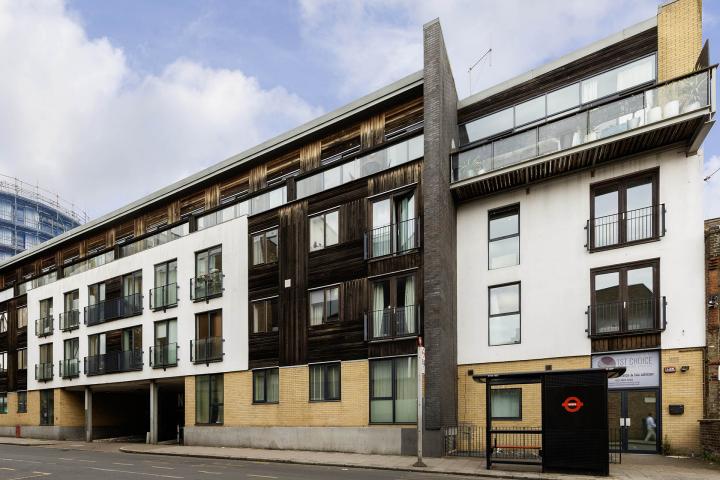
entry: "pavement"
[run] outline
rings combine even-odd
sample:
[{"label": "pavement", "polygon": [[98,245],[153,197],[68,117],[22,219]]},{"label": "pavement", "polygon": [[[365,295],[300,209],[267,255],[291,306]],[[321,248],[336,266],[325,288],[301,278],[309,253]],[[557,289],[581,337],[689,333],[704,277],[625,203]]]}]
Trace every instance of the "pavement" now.
[{"label": "pavement", "polygon": [[[479,478],[553,480],[586,480],[593,477],[539,473],[536,468],[520,467],[513,471],[495,469],[488,471],[482,458],[425,458],[426,468],[414,467],[415,458],[402,456],[350,454],[335,452],[288,451],[241,448],[175,446],[107,443],[60,442],[0,437],[0,480],[15,480],[52,475],[62,480],[67,472],[63,468],[68,458],[74,459],[75,473],[79,467],[90,478],[96,478],[101,471],[113,478],[131,478],[135,476],[145,476],[165,478],[199,478],[209,476],[232,478],[311,479],[428,479],[448,479],[447,475],[457,475],[453,478]],[[664,457],[659,455],[634,455],[624,454],[620,465],[611,465],[611,478],[626,480],[720,480],[720,466],[697,459]],[[33,465],[31,461],[40,462],[44,467],[33,470],[47,475],[24,476],[28,471],[16,476],[5,476],[6,469],[26,465]],[[66,478],[86,478],[81,475]]]}]

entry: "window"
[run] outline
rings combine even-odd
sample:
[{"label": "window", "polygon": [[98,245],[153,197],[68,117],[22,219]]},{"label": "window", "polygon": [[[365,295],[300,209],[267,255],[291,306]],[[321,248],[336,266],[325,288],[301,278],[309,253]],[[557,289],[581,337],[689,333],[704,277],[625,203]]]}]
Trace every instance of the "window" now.
[{"label": "window", "polygon": [[270,369],[254,370],[253,373],[253,403],[279,403],[279,368],[268,368]]},{"label": "window", "polygon": [[54,423],[54,389],[48,389],[46,390],[40,390],[40,424],[44,426],[53,425]]},{"label": "window", "polygon": [[221,361],[223,356],[222,319],[222,310],[215,310],[208,312],[204,312],[196,315],[195,320],[196,331],[192,354],[194,363],[201,363],[213,361]]},{"label": "window", "polygon": [[339,401],[341,398],[341,366],[340,362],[323,364],[310,365],[309,371],[310,379],[310,401]]},{"label": "window", "polygon": [[154,266],[154,288],[152,292],[152,308],[157,309],[177,305],[177,260],[171,260]]},{"label": "window", "polygon": [[592,276],[591,334],[596,335],[626,333],[660,329],[660,317],[659,313],[660,299],[658,295],[659,271],[659,261],[649,261],[594,270]]},{"label": "window", "polygon": [[515,106],[515,125],[524,125],[540,119],[544,118],[546,113],[545,108],[545,97],[541,96],[527,101]]},{"label": "window", "polygon": [[18,391],[17,394],[18,403],[17,404],[17,413],[27,413],[27,392],[25,391]]},{"label": "window", "polygon": [[64,294],[64,310],[60,317],[60,329],[63,331],[69,331],[79,327],[80,314],[79,309],[79,293],[78,289]]},{"label": "window", "polygon": [[334,210],[310,218],[310,252],[323,249],[329,246],[338,244],[339,240],[339,210]]},{"label": "window", "polygon": [[336,322],[340,320],[340,290],[339,286],[335,286],[326,288],[315,290],[309,292],[309,319],[310,326],[315,326],[328,323]]},{"label": "window", "polygon": [[222,295],[223,289],[222,256],[222,246],[217,246],[196,253],[195,264],[195,276],[192,297],[195,300],[204,300],[210,297],[218,296]]},{"label": "window", "polygon": [[278,230],[276,228],[259,233],[253,234],[251,238],[252,265],[255,266],[265,264],[277,263],[278,259]]},{"label": "window", "polygon": [[501,268],[520,264],[519,205],[514,206],[493,210],[489,212],[489,224],[488,269],[494,269]]},{"label": "window", "polygon": [[370,213],[372,218],[370,237],[370,257],[373,258],[403,252],[414,248],[418,246],[415,194],[414,191],[400,194],[373,202]]},{"label": "window", "polygon": [[659,218],[661,213],[657,200],[658,170],[656,170],[593,185],[591,189],[591,214],[590,249],[596,249],[659,238]]},{"label": "window", "polygon": [[104,282],[88,286],[88,305],[90,306],[99,304],[105,301],[106,295],[106,286]]},{"label": "window", "polygon": [[412,423],[417,421],[417,357],[401,357],[391,359],[370,361],[370,423]]},{"label": "window", "polygon": [[522,420],[522,388],[497,388],[492,390],[491,399],[491,405],[492,419],[497,420]]},{"label": "window", "polygon": [[53,299],[51,298],[40,300],[39,305],[40,316],[38,321],[36,321],[36,335],[42,336],[51,334],[53,330]]},{"label": "window", "polygon": [[155,336],[154,348],[152,357],[153,366],[159,367],[173,365],[177,364],[177,319],[169,319],[167,320],[159,321],[154,324]]},{"label": "window", "polygon": [[520,312],[521,308],[520,297],[520,283],[512,284],[489,287],[489,345],[493,346],[513,344],[519,344],[521,340],[521,333]]},{"label": "window", "polygon": [[27,368],[27,350],[25,349],[18,349],[17,352],[17,366],[18,370],[26,370]]},{"label": "window", "polygon": [[6,311],[2,311],[1,313],[0,311],[0,333],[4,333],[7,332],[8,325],[7,322],[7,313]]},{"label": "window", "polygon": [[62,378],[73,378],[79,376],[79,337],[64,340],[63,347],[63,359],[61,363],[61,371],[60,373]]},{"label": "window", "polygon": [[410,335],[417,335],[419,328],[418,315],[419,311],[417,304],[415,278],[414,274],[401,276],[385,278],[375,281],[371,285],[370,299],[371,311],[371,338],[376,339]]},{"label": "window", "polygon": [[224,420],[224,399],[223,374],[196,376],[196,424],[222,424]]},{"label": "window", "polygon": [[2,392],[1,394],[0,392],[0,414],[6,414],[8,413],[7,404],[7,394],[6,392]]},{"label": "window", "polygon": [[570,109],[580,105],[580,83],[575,83],[551,92],[547,96],[547,115],[553,115]]},{"label": "window", "polygon": [[48,344],[43,344],[39,346],[39,361],[40,365],[52,365],[53,361],[53,343],[46,343]]},{"label": "window", "polygon": [[261,333],[278,332],[278,297],[273,297],[250,302],[252,325],[252,329],[251,333]]},{"label": "window", "polygon": [[653,81],[655,78],[655,54],[600,74],[588,79],[584,80],[581,85],[582,91],[582,102],[585,103],[593,101],[600,98],[608,96],[629,88]]},{"label": "window", "polygon": [[514,121],[512,108],[508,108],[491,114],[472,121],[460,127],[461,135],[463,144],[472,142],[512,129]]},{"label": "window", "polygon": [[64,312],[68,313],[69,312],[79,311],[79,290],[73,290],[75,291],[68,292],[64,294]]},{"label": "window", "polygon": [[141,299],[142,293],[142,271],[139,270],[123,276],[122,279],[123,297],[132,300],[132,304],[137,303],[134,298]]},{"label": "window", "polygon": [[26,328],[28,320],[27,315],[27,308],[28,307],[24,306],[17,309],[17,328],[19,329]]},{"label": "window", "polygon": [[7,356],[7,352],[0,352],[0,373],[6,373],[8,365],[7,361],[8,357]]}]

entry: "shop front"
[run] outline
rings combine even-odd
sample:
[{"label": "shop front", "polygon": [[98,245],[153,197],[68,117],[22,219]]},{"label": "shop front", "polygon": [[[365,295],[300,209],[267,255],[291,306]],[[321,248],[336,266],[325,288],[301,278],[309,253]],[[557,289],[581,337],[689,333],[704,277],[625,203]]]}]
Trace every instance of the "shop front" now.
[{"label": "shop front", "polygon": [[660,356],[658,350],[600,354],[592,356],[592,367],[601,368],[626,367],[625,375],[608,380],[608,416],[611,433],[611,447],[623,452],[634,453],[659,453],[662,429],[660,387]]}]

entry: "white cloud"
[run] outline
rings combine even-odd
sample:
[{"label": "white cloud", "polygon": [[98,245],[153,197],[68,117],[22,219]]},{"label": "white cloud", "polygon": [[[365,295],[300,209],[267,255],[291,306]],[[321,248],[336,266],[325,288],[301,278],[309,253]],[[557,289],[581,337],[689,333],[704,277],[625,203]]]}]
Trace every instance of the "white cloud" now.
[{"label": "white cloud", "polygon": [[655,15],[658,0],[641,0],[634,2],[571,0],[360,0],[301,0],[304,38],[327,53],[340,70],[340,95],[356,95],[368,92],[422,68],[422,24],[436,17],[440,18],[460,97],[468,95],[467,69],[488,49],[493,48],[491,68],[487,62],[473,71],[473,91],[490,86]]},{"label": "white cloud", "polygon": [[704,198],[705,218],[716,218],[720,217],[720,170],[720,156],[714,155],[705,161],[704,168],[704,177],[712,175],[711,178],[705,181],[704,190]]},{"label": "white cloud", "polygon": [[35,0],[16,2],[0,1],[0,63],[3,67],[0,77],[0,173],[9,174],[54,190],[97,216],[214,163],[318,115],[321,111],[281,87],[265,88],[255,79],[235,70],[212,69],[181,58],[165,67],[159,75],[142,75],[132,70],[122,51],[105,39],[88,39],[79,21],[60,0]]}]

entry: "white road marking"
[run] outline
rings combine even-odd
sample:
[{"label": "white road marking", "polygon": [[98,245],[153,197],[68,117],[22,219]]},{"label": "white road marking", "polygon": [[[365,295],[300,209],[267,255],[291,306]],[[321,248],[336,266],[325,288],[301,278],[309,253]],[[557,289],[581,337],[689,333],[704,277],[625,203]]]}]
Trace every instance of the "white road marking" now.
[{"label": "white road marking", "polygon": [[0,461],[22,462],[27,463],[32,463],[39,464],[44,463],[44,462],[29,460],[14,459],[8,458],[0,458]]},{"label": "white road marking", "polygon": [[151,468],[164,469],[171,470],[175,469],[173,467],[157,466],[151,466]]},{"label": "white road marking", "polygon": [[111,463],[114,465],[131,466],[135,465],[130,463],[113,462]]},{"label": "white road marking", "polygon": [[202,473],[216,475],[222,475],[222,472],[217,472],[205,471],[199,470],[198,473]]},{"label": "white road marking", "polygon": [[185,477],[179,476],[167,475],[151,473],[130,471],[121,470],[113,469],[109,469],[94,467],[87,467],[94,470],[109,472],[121,473],[138,475],[145,476],[157,477],[178,479],[182,479]]},{"label": "white road marking", "polygon": [[259,475],[251,474],[247,474],[248,477],[264,478],[273,479],[277,479],[278,477],[273,476]]},{"label": "white road marking", "polygon": [[51,475],[50,473],[42,472],[33,472],[31,473],[33,474],[19,477],[14,477],[8,480],[22,480],[41,477],[49,476]]},{"label": "white road marking", "polygon": [[4,467],[0,467],[0,470],[14,471],[15,470],[14,468]]}]

